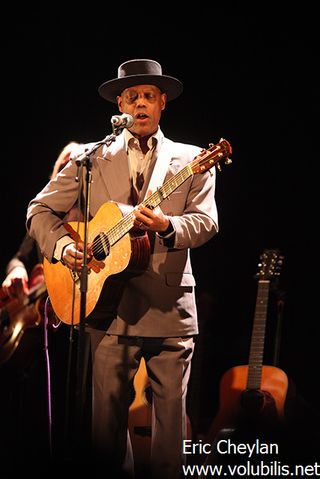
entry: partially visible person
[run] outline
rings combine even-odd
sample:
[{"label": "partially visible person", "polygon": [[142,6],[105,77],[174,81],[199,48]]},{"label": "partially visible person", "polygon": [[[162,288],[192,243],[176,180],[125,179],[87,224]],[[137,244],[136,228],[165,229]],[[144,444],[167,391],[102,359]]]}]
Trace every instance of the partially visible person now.
[{"label": "partially visible person", "polygon": [[[17,251],[7,265],[6,270],[6,276],[2,283],[2,287],[3,295],[7,295],[10,297],[14,297],[17,292],[17,287],[18,283],[22,283],[23,289],[27,295],[30,289],[36,284],[44,281],[43,273],[41,268],[35,269],[40,263],[42,266],[43,257],[36,242],[27,232]],[[74,141],[71,141],[63,148],[58,157],[51,172],[50,179],[55,178],[68,162],[70,158],[71,153],[75,154],[81,148],[80,144]]]},{"label": "partially visible person", "polygon": [[[0,300],[1,310],[0,336],[2,348],[0,352],[0,456],[3,471],[8,466],[13,475],[13,467],[37,460],[41,462],[42,457],[49,457],[52,451],[52,435],[57,435],[57,428],[62,428],[61,420],[63,415],[63,385],[57,386],[57,372],[51,366],[53,362],[56,369],[62,367],[65,371],[66,364],[58,364],[58,358],[66,360],[67,344],[67,332],[59,323],[53,322],[54,327],[49,329],[49,346],[55,353],[50,355],[51,365],[46,361],[44,321],[42,317],[39,321],[37,313],[43,314],[42,306],[46,297],[45,285],[42,262],[43,258],[35,240],[27,232],[17,251],[7,265],[5,278],[2,283]],[[71,153],[81,146],[77,142],[71,141],[63,148],[54,165],[50,178],[53,179],[69,161]],[[28,305],[28,295],[39,287],[40,292],[44,291],[44,295],[39,296],[39,300]],[[15,338],[14,326],[21,328],[19,335]],[[49,410],[52,405],[53,417],[49,418]],[[53,390],[48,389],[51,378]],[[50,377],[48,379],[48,367],[51,367]],[[10,311],[10,315],[6,316],[6,310]],[[12,311],[11,305],[16,305]]]}]

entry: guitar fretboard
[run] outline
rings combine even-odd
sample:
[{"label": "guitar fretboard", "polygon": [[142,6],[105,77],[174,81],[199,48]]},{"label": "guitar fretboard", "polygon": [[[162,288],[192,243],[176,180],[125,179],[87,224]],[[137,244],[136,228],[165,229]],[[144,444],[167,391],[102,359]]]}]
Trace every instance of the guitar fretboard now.
[{"label": "guitar fretboard", "polygon": [[269,296],[270,280],[260,280],[258,283],[258,288],[255,311],[254,321],[251,341],[249,357],[247,388],[250,389],[259,389],[261,384],[262,369],[264,352],[264,346],[268,303]]}]

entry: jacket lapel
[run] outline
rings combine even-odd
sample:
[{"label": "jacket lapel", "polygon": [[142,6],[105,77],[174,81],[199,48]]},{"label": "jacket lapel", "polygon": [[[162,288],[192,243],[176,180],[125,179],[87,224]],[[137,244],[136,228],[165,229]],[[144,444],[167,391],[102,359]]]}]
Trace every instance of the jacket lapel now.
[{"label": "jacket lapel", "polygon": [[154,160],[150,168],[149,168],[147,176],[139,196],[139,202],[143,201],[147,194],[150,190],[153,192],[158,188],[162,186],[167,174],[169,165],[171,164],[173,159],[172,155],[172,151],[174,150],[172,141],[166,138],[164,138],[156,155],[157,158]]},{"label": "jacket lapel", "polygon": [[113,143],[108,147],[104,146],[100,152],[96,159],[100,169],[102,179],[107,189],[110,199],[117,202],[130,203],[131,197],[131,183],[127,155],[124,148],[124,140],[123,135],[119,135],[114,143]]}]

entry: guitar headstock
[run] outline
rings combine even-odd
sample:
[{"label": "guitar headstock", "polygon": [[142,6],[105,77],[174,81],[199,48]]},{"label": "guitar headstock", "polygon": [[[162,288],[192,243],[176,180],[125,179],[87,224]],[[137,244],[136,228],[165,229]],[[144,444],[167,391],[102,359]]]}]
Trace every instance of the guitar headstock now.
[{"label": "guitar headstock", "polygon": [[258,273],[256,274],[256,278],[259,278],[259,280],[271,280],[279,277],[283,262],[284,257],[280,253],[279,249],[265,249],[260,256],[260,261],[258,265],[259,269]]},{"label": "guitar headstock", "polygon": [[194,174],[203,173],[208,170],[212,168],[213,166],[217,166],[218,170],[221,171],[220,161],[224,159],[224,164],[228,165],[232,163],[232,161],[229,157],[232,153],[232,148],[229,142],[225,139],[221,138],[218,144],[210,144],[208,149],[203,149],[200,153],[191,163],[191,167]]}]

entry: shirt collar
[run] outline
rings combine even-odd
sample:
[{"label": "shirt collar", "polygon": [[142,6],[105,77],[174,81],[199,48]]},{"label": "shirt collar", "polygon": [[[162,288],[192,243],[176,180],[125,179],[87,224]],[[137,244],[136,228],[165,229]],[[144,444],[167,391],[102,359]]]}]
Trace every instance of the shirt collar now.
[{"label": "shirt collar", "polygon": [[[159,126],[157,130],[150,138],[149,138],[147,143],[149,148],[150,149],[151,149],[162,143],[164,136]],[[125,148],[128,153],[129,143],[130,142],[135,140],[135,138],[128,129],[124,129],[124,136]]]}]

